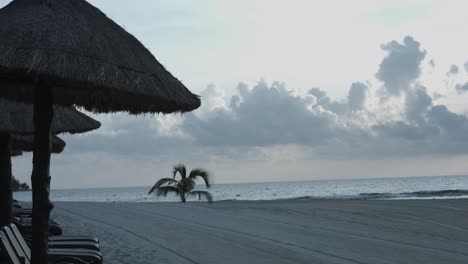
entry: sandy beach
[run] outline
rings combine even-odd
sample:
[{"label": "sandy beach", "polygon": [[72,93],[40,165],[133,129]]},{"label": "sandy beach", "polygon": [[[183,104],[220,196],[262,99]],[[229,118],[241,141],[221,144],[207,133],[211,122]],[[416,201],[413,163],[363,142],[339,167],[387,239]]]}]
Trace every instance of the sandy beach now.
[{"label": "sandy beach", "polygon": [[64,227],[65,234],[94,234],[100,237],[105,263],[201,263],[205,264],[254,263],[375,263],[468,263],[468,200],[455,200],[404,200],[382,201],[273,201],[200,203],[78,203],[70,202],[56,203],[53,215]]}]

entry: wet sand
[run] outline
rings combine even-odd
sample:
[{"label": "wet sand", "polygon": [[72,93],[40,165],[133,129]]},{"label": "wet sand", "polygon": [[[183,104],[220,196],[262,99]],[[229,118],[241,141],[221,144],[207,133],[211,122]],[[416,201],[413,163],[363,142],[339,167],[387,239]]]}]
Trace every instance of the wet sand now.
[{"label": "wet sand", "polygon": [[468,263],[468,200],[415,200],[381,201],[265,201],[245,202],[187,203],[56,203],[53,215],[63,226],[65,234],[94,234],[100,237],[105,263],[197,263],[210,264],[251,263],[280,264],[295,263],[367,263],[371,264],[386,263]]}]

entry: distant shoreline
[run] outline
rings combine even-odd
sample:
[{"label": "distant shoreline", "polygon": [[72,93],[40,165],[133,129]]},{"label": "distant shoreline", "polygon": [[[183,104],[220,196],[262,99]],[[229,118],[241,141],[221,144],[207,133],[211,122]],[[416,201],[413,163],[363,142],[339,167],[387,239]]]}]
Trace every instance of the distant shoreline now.
[{"label": "distant shoreline", "polygon": [[[419,176],[412,176],[390,177],[386,177],[378,178],[380,177],[364,178],[356,178],[334,179],[319,179],[303,180],[281,181],[267,181],[251,182],[217,183],[213,183],[212,186],[234,185],[265,184],[272,184],[291,183],[314,182],[320,182],[349,181],[382,180],[408,179],[428,178],[447,177],[468,177],[465,173],[461,175],[441,175]],[[106,189],[114,189],[137,188],[146,188],[150,189],[152,185],[148,184],[147,186],[129,186],[121,187],[123,186],[91,187],[69,188],[52,188],[51,191],[81,190]]]},{"label": "distant shoreline", "polygon": [[14,194],[16,192],[29,192],[33,190],[29,189],[26,189],[28,190],[13,190]]},{"label": "distant shoreline", "polygon": [[[366,199],[352,198],[343,199],[337,198],[316,198],[302,197],[290,198],[268,199],[249,200],[247,199],[244,200],[240,199],[233,199],[215,200],[214,203],[221,203],[240,202],[238,203],[249,202],[304,202],[311,201],[309,202],[318,201],[410,201],[445,200],[468,200],[468,196],[464,196],[462,197],[438,197],[416,198],[375,198]],[[181,202],[176,200],[172,201],[155,200],[137,201],[75,201],[72,200],[68,201],[51,201],[57,203],[159,203],[176,204]],[[196,204],[201,203],[206,203],[206,201],[190,200],[186,203],[192,203]],[[30,201],[18,200],[23,203],[30,203]]]},{"label": "distant shoreline", "polygon": [[[209,190],[215,201],[232,200],[282,200],[286,199],[297,200],[358,200],[427,199],[468,198],[468,176],[463,176],[430,177],[407,178],[342,181],[324,181],[294,182],[250,184],[233,184],[213,185]],[[172,195],[158,198],[153,195],[148,195],[149,187],[130,187],[126,188],[100,188],[64,190],[51,190],[50,196],[52,201],[78,201],[101,202],[124,201],[135,202],[166,201],[178,201],[177,197]],[[31,192],[17,192],[14,196],[17,200],[26,201],[31,201]],[[195,190],[207,190],[203,185],[196,185]]]}]

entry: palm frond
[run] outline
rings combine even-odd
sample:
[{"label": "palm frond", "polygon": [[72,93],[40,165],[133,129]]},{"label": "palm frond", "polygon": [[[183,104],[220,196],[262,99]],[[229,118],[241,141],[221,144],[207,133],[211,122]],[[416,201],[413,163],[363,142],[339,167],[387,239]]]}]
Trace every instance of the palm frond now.
[{"label": "palm frond", "polygon": [[206,191],[193,191],[189,193],[189,196],[193,196],[197,197],[198,195],[198,198],[200,201],[203,196],[209,203],[213,203],[213,198],[212,194]]},{"label": "palm frond", "polygon": [[178,172],[180,174],[182,179],[186,178],[186,169],[185,165],[181,164],[180,164],[173,166],[173,178],[175,178]]},{"label": "palm frond", "polygon": [[180,181],[183,183],[184,189],[185,190],[188,192],[192,191],[194,189],[195,185],[196,184],[194,179],[190,178],[186,178]]},{"label": "palm frond", "polygon": [[178,181],[171,178],[163,178],[156,182],[156,183],[150,190],[148,194],[148,195],[155,191],[158,188],[165,184],[171,185],[175,185],[179,182]]},{"label": "palm frond", "polygon": [[201,177],[205,182],[207,188],[210,188],[211,186],[211,174],[206,170],[199,168],[194,168],[190,173],[188,178],[195,179],[198,177]]},{"label": "palm frond", "polygon": [[180,192],[179,189],[173,186],[164,186],[157,188],[156,194],[158,197],[161,196],[168,196],[166,195],[170,192],[174,192],[177,195],[179,195]]}]

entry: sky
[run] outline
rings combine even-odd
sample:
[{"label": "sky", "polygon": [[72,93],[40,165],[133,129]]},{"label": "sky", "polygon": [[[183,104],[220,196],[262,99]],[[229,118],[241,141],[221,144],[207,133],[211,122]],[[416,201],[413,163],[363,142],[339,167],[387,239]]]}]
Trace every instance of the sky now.
[{"label": "sky", "polygon": [[[468,174],[468,67],[468,30],[465,11],[468,7],[467,1],[401,0],[384,1],[366,0],[347,1],[279,0],[139,0],[137,5],[134,1],[118,0],[88,0],[135,36],[177,77],[193,92],[201,96],[202,108],[188,114],[130,116],[124,113],[108,115],[91,115],[103,123],[99,130],[81,135],[61,135],[67,142],[66,150],[52,159],[52,188],[68,188],[150,186],[159,178],[169,176],[173,165],[184,162],[189,168],[202,167],[213,172],[215,183],[255,182],[449,175]],[[28,180],[31,172],[31,155],[14,158],[14,175],[22,180]],[[10,1],[0,0],[1,7]]]}]

